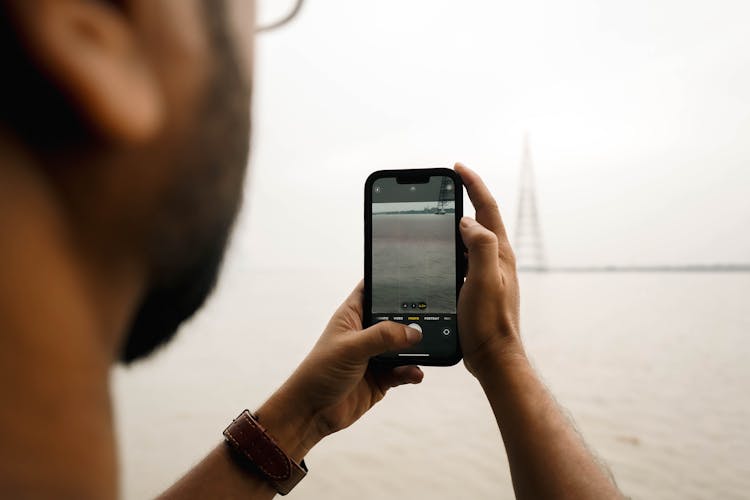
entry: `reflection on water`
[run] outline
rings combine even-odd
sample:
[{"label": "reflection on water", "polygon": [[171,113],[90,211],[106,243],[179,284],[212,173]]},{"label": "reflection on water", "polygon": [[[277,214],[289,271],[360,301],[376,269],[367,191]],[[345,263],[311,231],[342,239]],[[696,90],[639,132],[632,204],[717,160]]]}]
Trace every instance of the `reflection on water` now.
[{"label": "reflection on water", "polygon": [[[750,381],[750,308],[750,274],[554,274],[522,276],[522,327],[527,349],[546,381],[601,458],[610,465],[623,491],[634,498],[672,499],[699,498],[745,499],[750,487],[750,425],[750,398],[746,397]],[[114,379],[123,467],[124,497],[133,499],[152,496],[168,485],[220,439],[222,429],[242,408],[256,406],[279,384],[311,346],[333,310],[360,277],[355,273],[309,273],[235,268],[227,271],[220,293],[165,353],[130,370],[117,370]],[[490,409],[476,383],[460,364],[450,368],[427,368],[423,385],[397,389],[353,427],[323,441],[306,460],[312,471],[293,494],[300,498],[323,499],[356,497],[362,500],[389,498],[513,498],[506,460]]]}]

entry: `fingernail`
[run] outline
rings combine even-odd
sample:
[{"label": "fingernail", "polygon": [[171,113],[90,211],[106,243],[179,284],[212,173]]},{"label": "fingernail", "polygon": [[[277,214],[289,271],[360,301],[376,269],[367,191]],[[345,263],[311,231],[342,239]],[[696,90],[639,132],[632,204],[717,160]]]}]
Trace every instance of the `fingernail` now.
[{"label": "fingernail", "polygon": [[469,217],[462,217],[460,224],[466,227],[468,227],[476,223],[474,220]]},{"label": "fingernail", "polygon": [[415,329],[408,327],[406,327],[406,333],[407,341],[411,344],[415,344],[421,340],[422,338],[422,333]]}]

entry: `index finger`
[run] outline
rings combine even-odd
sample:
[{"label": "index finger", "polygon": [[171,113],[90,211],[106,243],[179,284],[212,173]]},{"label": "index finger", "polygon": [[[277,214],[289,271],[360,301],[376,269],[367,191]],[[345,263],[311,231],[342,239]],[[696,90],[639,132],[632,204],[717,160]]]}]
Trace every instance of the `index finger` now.
[{"label": "index finger", "polygon": [[364,290],[364,281],[362,278],[355,287],[350,294],[345,300],[342,305],[350,308],[354,311],[361,317],[363,312]]},{"label": "index finger", "polygon": [[481,224],[495,233],[500,243],[508,241],[507,235],[497,203],[479,175],[461,163],[456,163],[454,169],[459,174],[476,211],[476,220]]}]

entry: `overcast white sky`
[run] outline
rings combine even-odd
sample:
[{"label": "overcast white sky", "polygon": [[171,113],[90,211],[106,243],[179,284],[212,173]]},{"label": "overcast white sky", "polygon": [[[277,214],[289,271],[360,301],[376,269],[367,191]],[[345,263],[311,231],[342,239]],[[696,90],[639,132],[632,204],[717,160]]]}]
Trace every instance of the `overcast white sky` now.
[{"label": "overcast white sky", "polygon": [[459,159],[480,172],[497,196],[511,233],[515,214],[523,132],[530,132],[544,238],[550,264],[634,264],[750,261],[750,4],[747,0],[515,1],[461,0],[308,0],[298,20],[287,28],[258,37],[252,171],[235,249],[256,264],[361,267],[363,185],[368,173],[380,169],[449,166]]}]

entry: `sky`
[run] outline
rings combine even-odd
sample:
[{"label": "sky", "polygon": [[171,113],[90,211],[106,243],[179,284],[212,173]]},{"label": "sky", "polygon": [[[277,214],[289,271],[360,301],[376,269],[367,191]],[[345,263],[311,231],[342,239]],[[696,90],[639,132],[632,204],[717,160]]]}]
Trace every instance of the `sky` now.
[{"label": "sky", "polygon": [[549,264],[561,265],[725,263],[750,260],[750,2],[723,0],[674,0],[591,1],[384,0],[366,2],[307,0],[297,20],[285,28],[258,36],[256,54],[251,172],[233,249],[252,265],[358,269],[363,259],[363,189],[367,174],[379,169],[449,167],[460,160],[479,172],[497,198],[510,233],[514,231],[523,135],[529,133],[542,231]]}]

